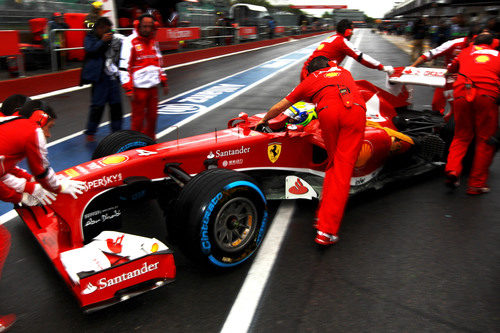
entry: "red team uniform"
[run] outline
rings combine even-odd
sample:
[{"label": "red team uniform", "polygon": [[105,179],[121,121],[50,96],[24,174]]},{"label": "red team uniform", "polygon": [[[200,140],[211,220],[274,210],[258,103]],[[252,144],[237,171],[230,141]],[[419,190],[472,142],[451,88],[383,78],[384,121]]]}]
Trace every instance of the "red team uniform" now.
[{"label": "red team uniform", "polygon": [[468,184],[470,188],[466,191],[470,194],[480,194],[488,191],[487,182],[489,172],[488,170],[495,152],[494,146],[488,144],[487,140],[494,135],[498,127],[498,107],[496,100],[500,94],[500,57],[499,52],[488,45],[472,45],[462,51],[449,67],[449,72],[458,72],[457,81],[453,84],[454,90],[455,134],[451,145],[445,172],[448,176],[452,175],[458,177],[462,171],[462,160],[465,155],[469,145],[475,136],[475,154]]},{"label": "red team uniform", "polygon": [[371,68],[383,71],[384,67],[381,63],[368,55],[364,54],[353,45],[343,34],[337,33],[322,42],[306,61],[303,66],[300,76],[301,81],[305,79],[308,75],[307,67],[312,59],[319,56],[324,56],[330,60],[336,62],[339,66],[346,56],[350,56],[365,66]]},{"label": "red team uniform", "polygon": [[[30,170],[33,174],[38,182],[47,190],[58,193],[62,189],[55,175],[54,171],[50,167],[47,157],[46,139],[42,130],[36,122],[30,119],[26,119],[12,116],[0,118],[0,128],[2,135],[0,135],[0,177],[3,180],[0,184],[0,200],[8,202],[19,203],[23,195],[15,190],[16,186],[9,187],[5,185],[8,179],[4,177],[14,176],[28,180],[32,176],[15,166],[26,156]],[[32,183],[26,183],[26,192],[30,191]]]},{"label": "red team uniform", "polygon": [[162,66],[162,56],[159,49],[158,44],[154,39],[154,34],[148,38],[140,36],[135,30],[134,33],[123,40],[120,61],[120,79],[123,87],[127,95],[133,94],[132,106],[131,127],[132,130],[141,132],[155,139],[158,98],[158,90],[157,86],[161,84],[165,87],[167,84],[167,77],[161,68]]},{"label": "red team uniform", "polygon": [[326,168],[321,200],[317,215],[318,219],[317,230],[333,235],[337,235],[349,193],[350,181],[355,163],[358,157],[364,135],[366,117],[365,113],[366,109],[365,103],[359,92],[350,72],[341,67],[323,68],[310,74],[285,98],[292,103],[303,101],[314,103],[317,111],[322,135],[328,154],[328,163]]}]

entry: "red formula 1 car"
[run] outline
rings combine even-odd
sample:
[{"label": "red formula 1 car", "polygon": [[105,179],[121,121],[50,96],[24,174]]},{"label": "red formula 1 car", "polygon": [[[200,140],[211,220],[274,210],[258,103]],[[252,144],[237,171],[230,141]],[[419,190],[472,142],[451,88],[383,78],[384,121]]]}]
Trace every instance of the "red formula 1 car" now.
[{"label": "red formula 1 car", "polygon": [[[230,120],[227,129],[169,142],[157,144],[141,134],[129,131],[116,132],[105,138],[96,149],[93,160],[63,171],[58,174],[85,182],[87,191],[76,200],[61,194],[51,206],[21,207],[16,210],[48,255],[85,310],[95,310],[165,284],[175,279],[175,266],[172,251],[153,235],[144,232],[151,220],[166,222],[167,238],[192,257],[212,266],[223,268],[240,265],[252,256],[262,241],[268,226],[267,200],[290,198],[313,198],[320,193],[327,156],[316,119],[305,125],[289,124],[290,119],[283,115],[272,120],[267,128],[256,129],[256,125],[263,114],[252,116],[242,115]],[[437,168],[442,162],[445,151],[444,124],[440,116],[432,113],[409,110],[405,97],[392,95],[365,81],[357,81],[368,107],[365,137],[352,181],[352,193],[380,187],[392,180],[411,176]]]}]

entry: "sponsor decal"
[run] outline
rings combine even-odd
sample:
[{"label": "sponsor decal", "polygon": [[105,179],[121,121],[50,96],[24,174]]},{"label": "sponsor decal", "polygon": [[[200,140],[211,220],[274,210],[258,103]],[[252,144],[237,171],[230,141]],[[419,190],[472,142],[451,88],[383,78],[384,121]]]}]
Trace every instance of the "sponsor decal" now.
[{"label": "sponsor decal", "polygon": [[285,197],[287,199],[310,199],[318,197],[316,192],[311,185],[304,180],[296,176],[287,176],[285,180],[285,186],[286,190]]},{"label": "sponsor decal", "polygon": [[405,70],[404,69],[403,73],[409,75],[411,75],[413,73],[412,69],[409,68]]},{"label": "sponsor decal", "polygon": [[117,205],[112,207],[101,210],[98,210],[84,215],[84,227],[86,227],[100,223],[112,220],[120,216],[121,216],[121,212]]},{"label": "sponsor decal", "polygon": [[121,173],[108,176],[104,176],[98,179],[91,181],[86,182],[85,185],[85,190],[88,191],[94,189],[105,187],[109,186],[108,185],[116,183],[122,181],[122,174]]},{"label": "sponsor decal", "polygon": [[382,168],[380,168],[365,176],[357,177],[352,177],[351,180],[350,185],[353,186],[358,186],[362,185],[375,178],[378,174]]},{"label": "sponsor decal", "polygon": [[208,234],[208,226],[212,212],[215,207],[219,201],[223,198],[223,196],[222,192],[219,192],[210,202],[207,207],[202,220],[201,231],[201,242],[202,252],[206,254],[210,253],[211,246]]},{"label": "sponsor decal", "polygon": [[97,287],[93,285],[93,284],[89,282],[86,288],[81,292],[83,295],[87,295],[92,293],[96,291],[97,289]]},{"label": "sponsor decal", "polygon": [[189,104],[185,103],[181,104],[180,103],[178,104],[163,104],[159,105],[158,112],[160,114],[168,115],[172,115],[191,114],[204,111],[206,108],[205,106],[197,104]]},{"label": "sponsor decal", "polygon": [[150,264],[148,262],[144,262],[143,266],[132,271],[126,272],[120,275],[113,277],[109,278],[109,279],[105,277],[98,280],[96,286],[89,282],[86,287],[82,292],[82,294],[89,294],[94,292],[97,290],[102,290],[111,286],[116,285],[131,279],[135,278],[153,271],[157,270],[159,262],[157,262]]},{"label": "sponsor decal", "polygon": [[80,175],[76,170],[72,169],[68,169],[63,172],[71,178],[76,177]]},{"label": "sponsor decal", "polygon": [[244,160],[242,159],[239,159],[235,160],[225,160],[222,162],[222,166],[224,167],[231,166],[239,165],[243,164]]},{"label": "sponsor decal", "polygon": [[92,162],[92,163],[86,165],[88,169],[89,168],[91,170],[96,170],[101,169],[101,166],[97,163],[96,162]]},{"label": "sponsor decal", "polygon": [[490,59],[490,57],[486,55],[481,55],[477,56],[474,60],[476,63],[480,64],[487,63]]},{"label": "sponsor decal", "polygon": [[324,77],[327,78],[336,77],[340,75],[340,73],[338,72],[332,72],[325,74]]},{"label": "sponsor decal", "polygon": [[82,166],[76,166],[76,169],[79,169],[77,170],[84,174],[88,174],[90,172]]},{"label": "sponsor decal", "polygon": [[268,157],[271,162],[274,163],[279,159],[281,152],[282,148],[282,144],[278,142],[272,142],[274,143],[270,143],[269,142],[267,151],[268,153]]},{"label": "sponsor decal", "polygon": [[211,151],[210,152],[207,156],[208,159],[226,157],[236,155],[245,154],[249,153],[251,148],[242,146],[238,149],[221,150],[217,150],[216,149],[215,154]]},{"label": "sponsor decal", "polygon": [[325,46],[325,44],[323,43],[319,45],[317,49],[318,51],[323,49]]},{"label": "sponsor decal", "polygon": [[114,155],[112,156],[106,157],[99,161],[100,164],[105,165],[114,165],[123,163],[127,161],[128,160],[128,156],[122,155]]},{"label": "sponsor decal", "polygon": [[122,249],[122,244],[121,244],[124,237],[123,233],[122,235],[116,238],[116,240],[110,239],[106,239],[106,242],[108,249],[114,253],[121,253]]},{"label": "sponsor decal", "polygon": [[179,101],[179,102],[198,103],[203,103],[208,101],[211,99],[215,98],[220,95],[226,93],[233,93],[238,90],[244,87],[244,85],[234,84],[220,84],[201,91],[193,95]]},{"label": "sponsor decal", "polygon": [[294,186],[289,188],[288,191],[293,194],[298,195],[307,193],[309,191],[308,188],[303,185],[302,181],[298,178],[294,184]]},{"label": "sponsor decal", "polygon": [[136,43],[135,48],[137,52],[141,52],[143,49],[141,44],[137,44]]}]

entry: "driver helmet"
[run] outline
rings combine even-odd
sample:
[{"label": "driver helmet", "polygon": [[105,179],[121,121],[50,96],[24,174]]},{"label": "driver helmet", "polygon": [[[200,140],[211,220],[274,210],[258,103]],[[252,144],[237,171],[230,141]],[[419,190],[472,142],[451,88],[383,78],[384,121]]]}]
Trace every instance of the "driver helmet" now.
[{"label": "driver helmet", "polygon": [[313,119],[317,119],[317,114],[316,114],[314,105],[309,103],[303,102],[298,102],[288,108],[285,112],[286,115],[292,119],[287,123],[292,124],[305,126],[310,123]]}]

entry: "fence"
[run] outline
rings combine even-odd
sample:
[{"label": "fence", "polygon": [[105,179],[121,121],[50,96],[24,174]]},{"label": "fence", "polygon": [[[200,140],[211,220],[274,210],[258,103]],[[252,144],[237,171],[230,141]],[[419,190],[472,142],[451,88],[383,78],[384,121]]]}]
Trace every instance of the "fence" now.
[{"label": "fence", "polygon": [[[201,48],[221,45],[238,44],[250,40],[262,40],[270,37],[270,32],[268,28],[262,27],[234,27],[212,26],[206,26],[204,27],[166,28],[160,28],[157,34],[157,39],[160,43],[163,51],[179,49],[181,44],[183,48]],[[74,47],[66,47],[62,48],[56,47],[55,43],[56,33],[60,32],[83,31],[90,31],[90,29],[55,29],[49,32],[49,47],[52,71],[57,71],[57,52],[62,52],[76,50],[83,50],[83,41],[82,46]],[[281,26],[275,28],[274,37],[280,37],[293,35],[310,31],[302,31],[300,26]],[[119,28],[115,30],[126,32],[131,31],[133,28]]]}]

